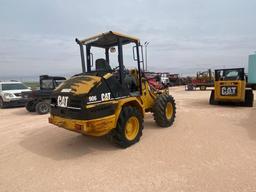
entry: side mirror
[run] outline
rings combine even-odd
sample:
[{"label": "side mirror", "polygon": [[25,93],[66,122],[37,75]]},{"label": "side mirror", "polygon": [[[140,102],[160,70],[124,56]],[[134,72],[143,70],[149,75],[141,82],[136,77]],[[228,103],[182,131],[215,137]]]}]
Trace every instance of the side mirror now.
[{"label": "side mirror", "polygon": [[91,67],[93,67],[94,59],[93,60],[93,55],[94,54],[90,53],[90,57],[91,65],[90,63]]},{"label": "side mirror", "polygon": [[[133,46],[133,57],[134,61],[138,61],[137,53],[136,46]],[[139,47],[141,53],[140,62],[143,62],[144,64],[143,53],[143,48],[140,44],[138,47]]]},{"label": "side mirror", "polygon": [[137,61],[137,56],[136,58],[137,54],[135,54],[136,52],[136,46],[133,46],[133,60],[136,61]]},{"label": "side mirror", "polygon": [[[138,52],[142,52],[141,53],[140,61],[139,62],[143,64],[143,65],[142,68],[143,66],[142,70],[144,71],[145,70],[144,61],[144,57],[143,46],[142,45],[138,45],[138,48],[141,50]],[[133,46],[133,57],[134,61],[138,61],[136,46]]]}]

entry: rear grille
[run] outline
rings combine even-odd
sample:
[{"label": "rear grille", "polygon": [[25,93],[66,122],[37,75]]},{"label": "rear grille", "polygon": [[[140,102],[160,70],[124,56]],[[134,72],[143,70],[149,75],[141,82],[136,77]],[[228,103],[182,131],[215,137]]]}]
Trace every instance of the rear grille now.
[{"label": "rear grille", "polygon": [[81,108],[81,100],[79,99],[73,99],[71,98],[68,105],[70,107]]},{"label": "rear grille", "polygon": [[57,107],[52,106],[51,110],[51,114],[55,116],[58,116],[69,119],[86,120],[90,120],[108,116],[114,114],[117,105],[113,104],[105,104],[107,105],[93,107],[88,109],[79,107],[79,109],[75,107],[68,106],[67,108]]}]

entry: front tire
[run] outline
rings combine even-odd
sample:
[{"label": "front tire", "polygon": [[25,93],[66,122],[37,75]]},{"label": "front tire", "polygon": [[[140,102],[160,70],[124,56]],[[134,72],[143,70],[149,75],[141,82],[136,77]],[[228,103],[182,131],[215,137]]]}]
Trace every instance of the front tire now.
[{"label": "front tire", "polygon": [[174,98],[172,96],[165,94],[160,94],[162,95],[158,96],[153,107],[153,113],[154,119],[157,125],[161,127],[170,127],[173,123],[175,119],[176,113],[176,106]]},{"label": "front tire", "polygon": [[1,96],[0,99],[0,109],[2,109],[6,107],[6,105]]},{"label": "front tire", "polygon": [[246,90],[245,97],[245,101],[244,106],[249,107],[253,107],[254,99],[253,91],[251,90]]},{"label": "front tire", "polygon": [[44,101],[43,101],[41,102],[40,102],[36,104],[36,108],[35,108],[37,113],[41,115],[49,113],[50,109],[50,104]]},{"label": "front tire", "polygon": [[27,108],[25,109],[29,112],[35,112],[36,111],[34,102],[32,101],[28,101],[25,107]]},{"label": "front tire", "polygon": [[126,148],[138,142],[139,141],[141,136],[142,136],[143,124],[143,118],[141,113],[137,108],[129,106],[125,106],[122,110],[119,117],[116,128],[112,130],[111,135],[111,137],[112,141],[122,148]]}]

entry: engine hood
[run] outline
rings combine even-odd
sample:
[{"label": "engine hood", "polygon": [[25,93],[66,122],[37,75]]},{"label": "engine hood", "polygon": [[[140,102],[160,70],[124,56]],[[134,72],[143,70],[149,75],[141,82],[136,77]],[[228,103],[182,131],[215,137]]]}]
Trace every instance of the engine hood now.
[{"label": "engine hood", "polygon": [[80,75],[82,76],[75,76],[65,81],[56,88],[54,92],[63,93],[70,93],[75,95],[79,95],[86,94],[96,85],[101,81],[101,77],[85,75]]}]

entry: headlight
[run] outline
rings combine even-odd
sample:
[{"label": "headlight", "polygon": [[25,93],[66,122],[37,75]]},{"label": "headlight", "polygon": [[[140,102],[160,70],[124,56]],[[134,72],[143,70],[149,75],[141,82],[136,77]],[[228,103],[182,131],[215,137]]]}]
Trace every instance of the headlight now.
[{"label": "headlight", "polygon": [[14,95],[10,93],[4,93],[4,97],[7,99],[15,97],[14,96]]}]

